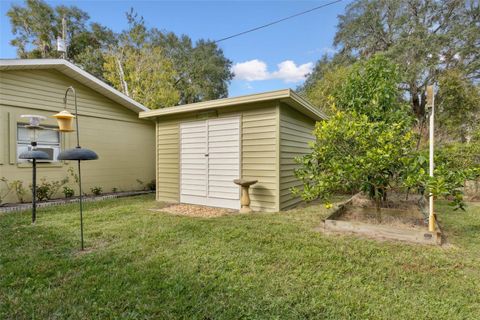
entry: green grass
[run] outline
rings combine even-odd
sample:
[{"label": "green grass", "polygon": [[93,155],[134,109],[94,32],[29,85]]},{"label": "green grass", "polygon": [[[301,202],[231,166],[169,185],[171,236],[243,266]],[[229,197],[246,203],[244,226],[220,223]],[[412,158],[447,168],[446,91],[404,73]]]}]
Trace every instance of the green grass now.
[{"label": "green grass", "polygon": [[183,217],[148,211],[156,205],[151,195],[86,204],[85,221],[87,253],[79,253],[79,223],[77,205],[71,205],[39,209],[37,225],[30,225],[30,212],[0,215],[0,319],[119,319],[322,319],[478,319],[480,315],[480,205],[471,205],[466,213],[452,211],[445,205],[439,205],[443,225],[451,245],[441,248],[393,242],[378,242],[350,236],[328,236],[312,231],[328,213],[321,206],[275,214],[237,215],[211,219]]}]

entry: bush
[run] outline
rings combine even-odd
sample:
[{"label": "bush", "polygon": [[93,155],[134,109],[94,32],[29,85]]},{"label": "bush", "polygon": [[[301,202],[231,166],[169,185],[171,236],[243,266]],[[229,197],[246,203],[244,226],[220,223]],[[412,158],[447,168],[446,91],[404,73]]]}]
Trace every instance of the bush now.
[{"label": "bush", "polygon": [[65,197],[65,198],[69,198],[73,197],[75,192],[73,191],[75,190],[67,186],[64,186],[63,189],[63,193]]},{"label": "bush", "polygon": [[[52,197],[56,195],[59,189],[69,181],[68,177],[66,177],[61,180],[55,181],[48,181],[44,178],[40,179],[40,183],[37,187],[37,193],[36,197],[38,201],[48,200],[52,199]],[[32,185],[30,185],[30,189],[32,189]]]},{"label": "bush", "polygon": [[102,194],[103,188],[98,186],[95,186],[90,189],[90,191],[91,191],[93,195],[98,196]]}]

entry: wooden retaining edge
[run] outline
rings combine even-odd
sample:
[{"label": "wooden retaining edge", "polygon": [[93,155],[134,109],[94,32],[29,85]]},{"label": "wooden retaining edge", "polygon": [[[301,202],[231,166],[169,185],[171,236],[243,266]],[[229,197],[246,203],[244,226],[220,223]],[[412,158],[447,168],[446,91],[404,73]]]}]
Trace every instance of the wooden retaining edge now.
[{"label": "wooden retaining edge", "polygon": [[[120,193],[91,197],[93,196],[84,197],[83,200],[85,202],[90,202],[99,201],[118,198],[148,194],[155,192],[156,191],[135,191],[131,192],[118,192]],[[76,197],[72,199],[59,199],[46,202],[41,202],[37,203],[37,208],[68,204],[75,203],[79,202],[79,198]],[[32,208],[32,203],[22,203],[14,206],[0,207],[0,213],[10,213],[23,211],[28,210]]]}]

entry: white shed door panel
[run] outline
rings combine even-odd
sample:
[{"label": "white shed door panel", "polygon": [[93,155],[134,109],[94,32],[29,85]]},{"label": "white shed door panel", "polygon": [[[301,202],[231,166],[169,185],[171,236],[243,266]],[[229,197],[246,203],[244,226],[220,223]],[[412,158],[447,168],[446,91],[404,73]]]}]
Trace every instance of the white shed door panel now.
[{"label": "white shed door panel", "polygon": [[180,128],[181,138],[181,196],[190,196],[205,197],[207,194],[207,186],[206,182],[207,178],[208,159],[204,156],[207,152],[207,129],[205,120],[200,122],[190,123],[183,123]]},{"label": "white shed door panel", "polygon": [[240,117],[200,121],[181,124],[181,189],[180,202],[238,209],[240,208],[240,195],[238,187],[232,181],[240,177]]}]

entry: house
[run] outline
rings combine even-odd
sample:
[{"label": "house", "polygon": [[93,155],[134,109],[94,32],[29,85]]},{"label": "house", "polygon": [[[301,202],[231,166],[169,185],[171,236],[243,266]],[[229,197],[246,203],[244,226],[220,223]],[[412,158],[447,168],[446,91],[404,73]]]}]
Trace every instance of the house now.
[{"label": "house", "polygon": [[[154,125],[151,121],[138,118],[139,112],[145,112],[149,109],[116,90],[68,61],[59,59],[32,59],[26,60],[17,59],[13,60],[0,60],[0,177],[5,177],[9,180],[22,180],[26,188],[31,182],[31,162],[19,159],[19,154],[28,148],[30,140],[25,125],[27,120],[19,116],[26,114],[36,114],[46,116],[47,120],[41,123],[49,129],[54,129],[58,126],[52,115],[64,109],[63,99],[67,87],[73,86],[77,92],[81,146],[97,151],[100,160],[84,162],[82,173],[84,189],[87,193],[94,186],[101,187],[104,192],[111,192],[113,188],[120,190],[137,190],[143,188],[137,180],[147,183],[155,179],[155,148]],[[50,181],[57,181],[69,175],[68,168],[75,164],[56,160],[59,150],[76,146],[76,135],[61,133],[53,130],[42,130],[37,141],[40,147],[48,151],[52,158],[38,165],[37,179],[46,178]],[[68,111],[74,112],[73,96],[69,96]],[[16,201],[15,195],[11,194],[5,201]],[[72,180],[71,187],[76,186]]]},{"label": "house", "polygon": [[156,123],[156,170],[157,192],[156,197],[158,201],[189,203],[238,209],[240,205],[239,187],[233,183],[234,179],[239,178],[259,180],[250,190],[251,208],[258,211],[277,211],[287,209],[297,204],[301,200],[291,194],[291,187],[302,185],[294,176],[294,170],[297,166],[294,158],[309,152],[308,142],[313,140],[312,132],[316,121],[326,119],[325,114],[291,90],[289,89],[191,104],[170,108],[140,112],[140,119],[154,119]]}]

